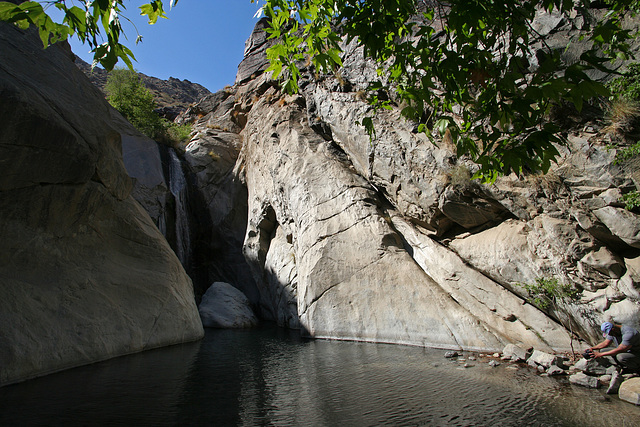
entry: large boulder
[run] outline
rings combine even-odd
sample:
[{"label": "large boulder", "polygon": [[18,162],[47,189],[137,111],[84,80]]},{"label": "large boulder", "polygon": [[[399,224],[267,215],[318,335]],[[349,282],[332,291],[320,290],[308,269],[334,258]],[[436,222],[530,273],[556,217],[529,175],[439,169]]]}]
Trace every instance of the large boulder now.
[{"label": "large boulder", "polygon": [[619,399],[632,403],[636,405],[640,405],[640,378],[636,377],[637,378],[631,378],[625,381],[620,385],[619,392]]},{"label": "large boulder", "polygon": [[594,213],[609,229],[616,236],[632,247],[636,248],[640,248],[640,218],[635,214],[623,209],[610,206],[608,206],[595,210]]},{"label": "large boulder", "polygon": [[0,23],[0,167],[3,172],[0,180],[0,378],[1,385],[121,355],[197,339],[203,335],[190,280],[169,246],[148,215],[131,196],[132,183],[123,165],[119,134],[113,121],[117,114],[106,102],[101,94],[74,65],[68,44],[57,45],[44,50],[36,33],[26,33],[8,24]]},{"label": "large boulder", "polygon": [[212,328],[244,328],[257,325],[258,320],[251,308],[248,298],[240,291],[228,283],[220,282],[214,282],[205,293],[199,306],[199,312],[204,326]]}]

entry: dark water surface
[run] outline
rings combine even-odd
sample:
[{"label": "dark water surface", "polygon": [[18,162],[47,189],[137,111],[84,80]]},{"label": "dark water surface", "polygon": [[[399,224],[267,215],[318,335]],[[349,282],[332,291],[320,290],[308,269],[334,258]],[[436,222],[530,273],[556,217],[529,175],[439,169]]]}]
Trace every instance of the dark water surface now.
[{"label": "dark water surface", "polygon": [[0,426],[74,426],[78,425],[177,426],[293,425],[298,426],[414,426],[640,426],[640,408],[605,395],[603,390],[591,390],[569,385],[566,380],[540,377],[526,367],[518,368],[506,363],[492,369],[485,358],[466,362],[474,366],[463,368],[460,362],[445,359],[443,351],[401,346],[301,339],[296,333],[264,325],[250,331],[208,330],[203,341],[119,358],[0,388]]}]

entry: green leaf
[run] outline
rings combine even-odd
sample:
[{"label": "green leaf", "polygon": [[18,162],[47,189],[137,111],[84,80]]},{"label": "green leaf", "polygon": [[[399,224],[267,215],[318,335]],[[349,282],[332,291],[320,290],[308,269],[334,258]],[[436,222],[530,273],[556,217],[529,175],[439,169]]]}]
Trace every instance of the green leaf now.
[{"label": "green leaf", "polygon": [[0,20],[8,22],[15,22],[14,18],[17,13],[21,12],[21,10],[16,4],[7,2],[0,2]]},{"label": "green leaf", "polygon": [[328,49],[326,53],[328,54],[335,64],[341,67],[342,65],[342,60],[340,57],[341,50],[337,49],[333,48],[335,49]]},{"label": "green leaf", "polygon": [[155,0],[150,3],[140,6],[139,9],[141,10],[140,15],[144,15],[148,16],[148,23],[152,25],[156,23],[159,18],[168,19],[163,9],[162,1],[158,0]]},{"label": "green leaf", "polygon": [[276,79],[279,77],[283,70],[283,66],[282,62],[272,61],[270,65],[266,70],[266,72],[274,71],[273,72],[273,78]]},{"label": "green leaf", "polygon": [[65,10],[65,15],[64,22],[71,28],[76,32],[83,34],[87,31],[86,12],[77,6],[74,6],[70,8]]},{"label": "green leaf", "polygon": [[436,121],[434,128],[441,136],[444,136],[446,132],[449,127],[451,118],[446,117],[448,118],[442,118]]}]

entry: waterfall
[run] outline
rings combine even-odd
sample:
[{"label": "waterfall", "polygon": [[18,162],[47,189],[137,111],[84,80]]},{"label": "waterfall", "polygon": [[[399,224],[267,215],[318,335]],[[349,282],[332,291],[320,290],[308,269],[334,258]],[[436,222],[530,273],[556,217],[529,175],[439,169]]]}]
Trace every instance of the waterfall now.
[{"label": "waterfall", "polygon": [[175,200],[175,252],[177,256],[187,272],[191,270],[190,265],[192,253],[190,233],[188,185],[182,165],[181,161],[173,149],[169,149],[170,158],[169,167],[169,188]]}]

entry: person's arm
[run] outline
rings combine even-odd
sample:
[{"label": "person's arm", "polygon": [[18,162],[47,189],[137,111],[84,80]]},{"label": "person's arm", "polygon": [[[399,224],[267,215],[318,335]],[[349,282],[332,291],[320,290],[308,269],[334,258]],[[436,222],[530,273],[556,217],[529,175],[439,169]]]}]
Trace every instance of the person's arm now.
[{"label": "person's arm", "polygon": [[594,356],[595,358],[607,356],[611,356],[624,352],[628,351],[632,347],[630,345],[620,344],[619,346],[609,351],[603,352],[594,352]]},{"label": "person's arm", "polygon": [[607,339],[602,342],[592,347],[589,348],[592,350],[596,350],[608,347],[611,343],[612,341],[611,339]]}]

